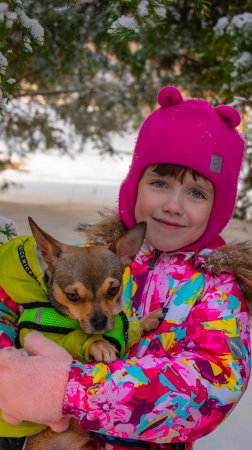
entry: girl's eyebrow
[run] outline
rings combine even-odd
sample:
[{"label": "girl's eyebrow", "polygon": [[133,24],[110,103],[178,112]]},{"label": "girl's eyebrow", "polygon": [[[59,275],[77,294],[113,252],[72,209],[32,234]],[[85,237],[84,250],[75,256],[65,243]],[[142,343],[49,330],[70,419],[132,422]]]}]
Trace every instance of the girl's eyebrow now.
[{"label": "girl's eyebrow", "polygon": [[165,178],[165,176],[160,175],[152,171],[151,172],[147,171],[146,171],[144,175],[145,178]]}]

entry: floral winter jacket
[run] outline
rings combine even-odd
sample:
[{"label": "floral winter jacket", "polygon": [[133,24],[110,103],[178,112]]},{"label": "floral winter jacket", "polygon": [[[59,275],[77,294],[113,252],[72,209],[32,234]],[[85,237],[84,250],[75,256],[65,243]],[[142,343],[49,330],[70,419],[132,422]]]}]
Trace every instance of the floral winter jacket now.
[{"label": "floral winter jacket", "polygon": [[[202,253],[156,253],[144,245],[134,261],[124,274],[124,289],[125,309],[126,315],[140,317],[151,311],[161,307],[167,308],[167,314],[158,329],[147,334],[133,347],[125,358],[109,365],[102,363],[85,365],[85,371],[79,361],[74,361],[70,372],[64,404],[64,414],[70,414],[79,419],[82,427],[120,438],[128,438],[164,444],[159,447],[168,450],[170,442],[187,442],[186,448],[191,449],[191,442],[209,433],[217,427],[236,405],[246,389],[250,373],[250,337],[249,316],[241,288],[233,276],[226,273],[216,276],[203,266]],[[219,236],[212,246],[213,250],[223,244],[223,240]]]},{"label": "floral winter jacket", "polygon": [[[84,365],[75,360],[72,364],[64,404],[64,414],[70,414],[79,419],[82,427],[112,436],[125,439],[129,438],[161,444],[160,448],[169,450],[171,442],[187,442],[186,449],[190,450],[192,442],[215,429],[236,405],[247,387],[250,371],[250,350],[249,315],[241,287],[233,275],[223,273],[217,276],[204,266],[204,254],[212,249],[206,249],[200,253],[190,252],[184,253],[160,254],[149,248],[145,244],[130,267],[124,272],[124,290],[125,312],[128,316],[141,317],[151,311],[161,307],[167,308],[166,316],[158,329],[147,334],[132,348],[126,357],[111,364],[95,363]],[[0,324],[4,325],[1,337],[2,342],[12,340],[15,333],[16,319],[20,312],[9,300],[0,311]],[[210,248],[215,249],[224,243],[219,237]],[[11,322],[11,333],[5,335],[4,327],[8,328]]]}]

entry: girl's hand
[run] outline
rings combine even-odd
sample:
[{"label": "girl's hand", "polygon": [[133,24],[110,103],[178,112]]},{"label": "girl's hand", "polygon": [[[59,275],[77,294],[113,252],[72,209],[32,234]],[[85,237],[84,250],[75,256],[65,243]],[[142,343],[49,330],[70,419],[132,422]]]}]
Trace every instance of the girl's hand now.
[{"label": "girl's hand", "polygon": [[68,428],[69,419],[62,416],[62,408],[72,357],[64,349],[37,332],[32,332],[25,339],[25,348],[21,350],[13,348],[8,348],[0,350],[0,372],[1,376],[0,389],[0,408],[2,409],[3,417],[7,422],[15,424],[19,423],[24,420],[48,425],[55,431],[62,431]]}]

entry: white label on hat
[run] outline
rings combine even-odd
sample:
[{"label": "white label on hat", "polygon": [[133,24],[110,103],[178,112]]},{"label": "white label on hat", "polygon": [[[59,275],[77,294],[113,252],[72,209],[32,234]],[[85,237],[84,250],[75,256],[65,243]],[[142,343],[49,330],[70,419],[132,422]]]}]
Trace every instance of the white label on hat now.
[{"label": "white label on hat", "polygon": [[211,162],[210,169],[212,172],[219,173],[221,172],[222,162],[222,157],[217,155],[214,155],[214,153],[211,157]]}]

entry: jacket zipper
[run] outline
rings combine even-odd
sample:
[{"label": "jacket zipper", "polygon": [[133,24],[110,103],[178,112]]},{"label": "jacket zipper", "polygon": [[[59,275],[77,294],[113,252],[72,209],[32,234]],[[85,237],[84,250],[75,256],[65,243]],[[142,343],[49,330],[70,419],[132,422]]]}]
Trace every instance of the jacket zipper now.
[{"label": "jacket zipper", "polygon": [[[153,274],[153,272],[156,266],[159,259],[161,253],[160,251],[156,251],[155,255],[150,263],[149,267],[148,267],[146,283],[148,279],[148,287],[146,293],[146,298],[148,295],[148,293],[151,281]],[[149,279],[148,278],[149,271],[152,271],[151,277]],[[145,315],[146,305],[144,305],[143,317]]]},{"label": "jacket zipper", "polygon": [[154,270],[155,267],[159,259],[161,251],[160,253],[160,251],[156,251],[156,253],[150,264],[148,268],[148,270]]}]

